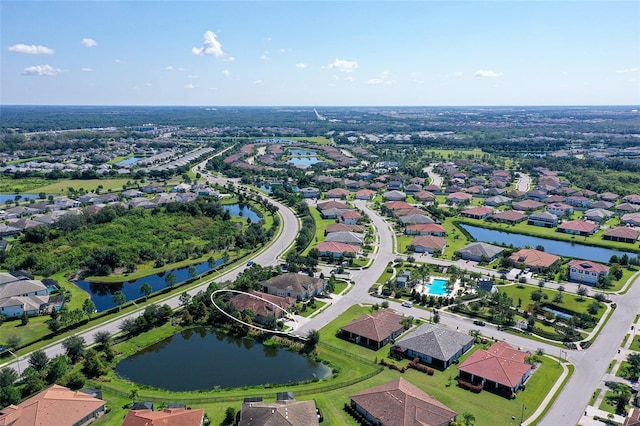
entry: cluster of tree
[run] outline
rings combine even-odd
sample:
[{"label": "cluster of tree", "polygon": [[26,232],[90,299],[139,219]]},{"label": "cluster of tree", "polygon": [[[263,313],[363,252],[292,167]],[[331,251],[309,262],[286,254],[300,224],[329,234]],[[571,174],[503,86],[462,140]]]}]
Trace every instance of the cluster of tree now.
[{"label": "cluster of tree", "polygon": [[71,268],[85,268],[89,274],[108,275],[117,267],[126,267],[130,270],[135,270],[136,265],[149,262],[163,264],[176,262],[232,247],[237,243],[258,245],[270,237],[260,226],[249,226],[244,233],[230,220],[229,214],[216,200],[206,197],[198,197],[194,203],[175,203],[149,210],[107,206],[98,213],[73,216],[67,215],[53,228],[41,226],[30,229],[20,237],[3,259],[3,266],[10,270],[24,269],[40,275],[49,276],[59,271]]},{"label": "cluster of tree", "polygon": [[153,328],[165,324],[170,318],[172,314],[172,309],[167,305],[158,306],[158,305],[153,304],[148,306],[144,309],[143,314],[135,318],[125,318],[120,325],[120,330],[124,333],[130,336],[136,335]]}]

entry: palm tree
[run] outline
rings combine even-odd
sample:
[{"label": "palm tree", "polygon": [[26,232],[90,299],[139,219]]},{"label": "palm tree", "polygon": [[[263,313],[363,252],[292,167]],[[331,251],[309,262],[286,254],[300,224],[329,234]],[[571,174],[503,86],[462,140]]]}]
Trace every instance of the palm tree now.
[{"label": "palm tree", "polygon": [[474,415],[468,412],[463,414],[463,418],[464,424],[466,426],[474,426],[474,423],[476,419]]},{"label": "palm tree", "polygon": [[133,400],[132,401],[133,404],[135,401],[138,397],[138,389],[136,388],[132,388],[129,394],[129,399]]}]

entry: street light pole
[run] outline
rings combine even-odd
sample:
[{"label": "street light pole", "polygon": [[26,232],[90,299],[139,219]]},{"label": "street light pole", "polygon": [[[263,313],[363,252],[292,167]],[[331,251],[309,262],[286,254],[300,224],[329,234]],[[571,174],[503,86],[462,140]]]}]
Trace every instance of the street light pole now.
[{"label": "street light pole", "polygon": [[522,403],[521,418],[520,425],[524,424],[523,423],[524,417],[524,411],[528,408],[523,404]]},{"label": "street light pole", "polygon": [[18,370],[18,373],[21,377],[20,359],[15,353],[8,349],[7,350],[10,354],[16,358]]}]

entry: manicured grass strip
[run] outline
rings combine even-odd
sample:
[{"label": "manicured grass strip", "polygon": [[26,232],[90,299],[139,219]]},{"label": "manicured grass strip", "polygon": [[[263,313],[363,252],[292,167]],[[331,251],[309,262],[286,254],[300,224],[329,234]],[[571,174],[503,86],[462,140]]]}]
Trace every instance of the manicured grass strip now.
[{"label": "manicured grass strip", "polygon": [[95,179],[83,180],[67,179],[61,181],[25,191],[27,193],[35,193],[44,192],[48,194],[63,195],[69,190],[67,189],[71,187],[77,190],[81,188],[88,192],[95,191],[100,185],[104,191],[113,190],[122,190],[125,183],[133,181],[130,179]]}]

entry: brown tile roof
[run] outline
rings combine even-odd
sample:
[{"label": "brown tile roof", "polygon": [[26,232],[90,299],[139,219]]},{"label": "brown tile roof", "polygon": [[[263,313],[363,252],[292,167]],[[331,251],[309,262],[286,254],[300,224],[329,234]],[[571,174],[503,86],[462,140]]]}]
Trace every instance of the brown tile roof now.
[{"label": "brown tile roof", "polygon": [[412,195],[418,200],[422,200],[420,201],[429,200],[435,200],[435,196],[432,192],[423,190]]},{"label": "brown tile roof", "polygon": [[355,320],[341,328],[344,331],[367,338],[372,341],[381,342],[393,334],[404,328],[401,323],[403,316],[389,309],[383,309],[372,315],[366,315]]},{"label": "brown tile roof", "polygon": [[519,202],[513,203],[513,205],[512,206],[514,210],[536,210],[544,206],[544,204],[533,200],[524,200]]},{"label": "brown tile roof", "polygon": [[449,193],[448,199],[450,200],[454,199],[463,200],[469,200],[473,198],[472,195],[466,193],[460,192],[455,192],[450,194]]},{"label": "brown tile roof", "polygon": [[351,396],[351,400],[357,404],[386,426],[433,426],[448,425],[458,414],[402,377]]},{"label": "brown tile roof", "polygon": [[129,411],[123,422],[122,426],[201,426],[204,414],[204,409],[193,410],[182,408],[170,408],[162,411],[140,410],[133,410]]},{"label": "brown tile roof", "polygon": [[620,238],[631,239],[635,240],[638,239],[638,231],[632,228],[624,227],[617,227],[608,229],[604,232],[603,236]]},{"label": "brown tile roof", "polygon": [[384,206],[389,210],[393,210],[391,211],[402,209],[409,209],[413,208],[413,206],[406,202],[402,201],[391,201],[384,204]]},{"label": "brown tile roof", "polygon": [[591,233],[598,229],[599,225],[591,222],[574,220],[575,221],[568,221],[561,224],[558,227],[559,230],[569,230],[582,232]]},{"label": "brown tile roof", "polygon": [[96,412],[104,411],[105,401],[93,397],[85,393],[73,391],[65,387],[57,385],[56,384],[17,405],[11,405],[0,411],[0,426],[40,426],[63,425],[73,425]]},{"label": "brown tile roof", "polygon": [[624,421],[623,426],[640,426],[640,408],[633,407],[628,414]]},{"label": "brown tile roof", "polygon": [[466,209],[461,212],[461,214],[465,215],[476,216],[485,216],[491,214],[493,211],[493,209],[489,207],[474,207],[472,208]]},{"label": "brown tile roof", "polygon": [[515,222],[524,220],[528,217],[526,214],[519,211],[509,210],[507,211],[499,212],[492,215],[491,218],[498,220],[514,221]]},{"label": "brown tile roof", "polygon": [[[266,316],[275,315],[277,318],[283,314],[282,310],[277,309],[273,304],[285,310],[291,307],[296,301],[296,299],[289,297],[283,297],[269,294],[257,291],[251,291],[251,295],[245,294],[238,294],[229,300],[229,301],[237,311],[241,312],[250,309],[257,315]],[[269,303],[259,299],[259,298],[267,300],[272,303]]]},{"label": "brown tile roof", "polygon": [[568,268],[575,268],[580,270],[592,272],[596,272],[599,274],[604,274],[608,273],[610,269],[609,266],[594,262],[586,260],[571,260],[568,264]]},{"label": "brown tile roof", "polygon": [[411,245],[415,247],[421,247],[430,248],[434,249],[441,250],[445,248],[447,243],[446,239],[441,237],[429,235],[422,236],[417,236],[411,241]]},{"label": "brown tile roof", "polygon": [[338,201],[332,200],[331,201],[327,201],[322,203],[318,203],[317,206],[318,210],[322,211],[335,208],[336,209],[349,209],[349,206],[344,203]]},{"label": "brown tile roof", "polygon": [[525,374],[532,368],[532,365],[525,363],[526,353],[517,350],[505,342],[497,342],[487,350],[480,349],[475,352],[459,366],[459,370],[469,373],[512,388],[516,386],[522,379]]},{"label": "brown tile roof", "polygon": [[445,229],[442,225],[436,224],[413,224],[407,226],[406,229],[408,231],[420,232],[425,233],[446,233]]},{"label": "brown tile roof", "polygon": [[522,249],[510,255],[510,259],[518,263],[524,263],[527,267],[542,268],[546,268],[551,266],[561,259],[558,256],[534,249]]},{"label": "brown tile roof", "polygon": [[282,290],[290,289],[292,291],[298,293],[303,293],[317,287],[321,286],[324,282],[324,280],[319,278],[311,277],[309,275],[296,273],[286,273],[272,278],[263,283],[264,287],[276,288]]},{"label": "brown tile roof", "polygon": [[318,425],[319,421],[314,401],[306,401],[287,400],[283,401],[276,401],[275,403],[251,402],[244,403],[242,407],[238,426],[309,426]]},{"label": "brown tile roof", "polygon": [[364,227],[359,225],[352,225],[341,223],[333,224],[328,225],[325,231],[326,233],[341,232],[356,232],[360,233],[364,232]]},{"label": "brown tile roof", "polygon": [[326,241],[318,244],[317,248],[320,253],[358,253],[360,249],[358,246],[350,244],[338,242]]}]

